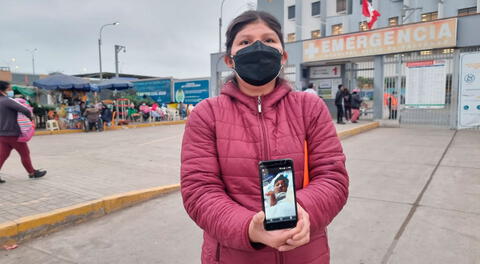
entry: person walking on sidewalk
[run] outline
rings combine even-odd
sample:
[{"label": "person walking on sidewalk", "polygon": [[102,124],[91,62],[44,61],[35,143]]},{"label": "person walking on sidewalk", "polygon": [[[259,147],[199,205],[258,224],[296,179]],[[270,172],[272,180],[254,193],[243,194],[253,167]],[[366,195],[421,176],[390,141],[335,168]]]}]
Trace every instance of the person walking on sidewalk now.
[{"label": "person walking on sidewalk", "polygon": [[360,109],[362,102],[362,100],[359,93],[361,91],[358,89],[354,89],[352,92],[352,101],[351,105],[352,111],[352,117],[351,119],[352,123],[356,123],[359,121],[357,121],[360,114]]},{"label": "person walking on sidewalk", "polygon": [[344,87],[341,83],[339,86],[338,84],[338,90],[335,97],[335,105],[337,109],[337,124],[345,124],[345,122],[343,122],[344,110]]},{"label": "person walking on sidewalk", "polygon": [[[18,142],[18,138],[21,133],[20,128],[17,122],[17,114],[20,112],[32,120],[32,115],[31,111],[19,103],[12,99],[13,95],[13,91],[11,88],[9,83],[4,81],[0,81],[0,170],[11,153],[12,149],[15,149],[20,155],[22,164],[28,173],[29,178],[38,178],[42,177],[46,174],[46,170],[35,170],[32,165],[30,157],[30,152],[26,142]],[[0,178],[0,183],[4,183],[6,181]]]},{"label": "person walking on sidewalk", "polygon": [[352,96],[348,88],[346,87],[344,87],[344,96],[343,94],[344,102],[344,113],[346,121],[351,121],[352,115],[352,109],[351,105],[352,101]]},{"label": "person walking on sidewalk", "polygon": [[[295,92],[286,80],[279,77],[288,57],[284,47],[281,25],[273,16],[265,12],[251,10],[241,14],[232,21],[227,30],[225,64],[234,70],[234,74],[225,83],[219,96],[201,101],[192,111],[185,127],[181,156],[181,189],[184,207],[189,215],[204,232],[201,259],[202,263],[266,263],[305,264],[310,263],[325,264],[330,263],[326,227],[340,211],[346,202],[348,194],[348,176],[345,166],[345,157],[327,106],[319,96],[303,92]],[[262,210],[262,198],[258,167],[258,161],[291,158],[295,165],[295,173],[304,176],[303,170],[309,170],[309,184],[303,188],[303,177],[294,177],[298,212],[298,221],[295,228],[270,231],[264,229],[265,214]],[[305,140],[308,146],[309,166],[304,169],[304,154]]]}]

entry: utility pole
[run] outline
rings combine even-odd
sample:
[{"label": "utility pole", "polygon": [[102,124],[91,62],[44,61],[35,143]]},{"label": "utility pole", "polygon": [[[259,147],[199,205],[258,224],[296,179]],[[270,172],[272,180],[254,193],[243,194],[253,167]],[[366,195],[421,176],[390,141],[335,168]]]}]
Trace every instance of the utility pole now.
[{"label": "utility pole", "polygon": [[122,49],[125,54],[126,50],[126,46],[116,45],[114,46],[115,50],[115,62],[116,78],[119,78],[119,66],[118,53],[122,51]]}]

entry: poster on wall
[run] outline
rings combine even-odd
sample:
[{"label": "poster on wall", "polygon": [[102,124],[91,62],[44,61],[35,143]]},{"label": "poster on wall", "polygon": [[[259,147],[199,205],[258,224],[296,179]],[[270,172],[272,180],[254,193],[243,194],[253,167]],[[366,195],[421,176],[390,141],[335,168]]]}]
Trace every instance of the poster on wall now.
[{"label": "poster on wall", "polygon": [[209,97],[209,79],[204,79],[202,80],[195,80],[179,81],[175,81],[174,86],[175,101],[179,103],[180,102],[187,104],[191,104],[195,105],[204,99]]},{"label": "poster on wall", "polygon": [[334,78],[330,79],[322,79],[310,80],[310,82],[314,84],[317,89],[318,95],[322,97],[324,99],[334,99],[336,93],[338,89],[338,85],[342,83],[341,79],[339,78]]},{"label": "poster on wall", "polygon": [[480,53],[467,53],[461,54],[460,61],[460,73],[459,102],[459,109],[458,128],[465,128],[480,127]]},{"label": "poster on wall", "polygon": [[172,84],[171,79],[157,79],[153,80],[144,80],[132,82],[137,93],[137,97],[149,97],[153,100],[160,104],[164,103],[166,104],[171,102],[171,88]]},{"label": "poster on wall", "polygon": [[406,78],[406,83],[405,106],[411,108],[445,108],[446,92],[446,61],[442,60],[430,60],[428,61],[411,62],[407,63]]}]

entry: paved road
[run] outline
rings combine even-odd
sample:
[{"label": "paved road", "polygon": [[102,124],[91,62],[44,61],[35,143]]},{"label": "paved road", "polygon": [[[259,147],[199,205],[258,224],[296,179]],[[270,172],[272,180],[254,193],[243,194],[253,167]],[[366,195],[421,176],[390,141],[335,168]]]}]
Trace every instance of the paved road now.
[{"label": "paved road", "polygon": [[[329,227],[332,263],[414,263],[446,263],[475,264],[480,263],[480,164],[480,133],[472,131],[455,132],[450,130],[382,128],[347,139],[342,142],[348,158],[347,164],[351,179],[351,194],[346,207]],[[0,252],[0,263],[199,263],[201,233],[184,212],[179,193],[174,193],[145,203],[21,245],[17,250]]]},{"label": "paved road", "polygon": [[[19,155],[15,151],[2,169],[2,178],[6,179],[8,183],[0,185],[0,223],[26,216],[42,213],[115,194],[159,186],[179,183],[180,157],[181,140],[183,135],[184,125],[172,125],[146,128],[130,129],[100,133],[87,133],[34,137],[30,144],[34,165],[48,170],[47,177],[37,180],[28,179],[20,161]],[[359,125],[353,124],[339,126],[338,131],[349,129]]]}]

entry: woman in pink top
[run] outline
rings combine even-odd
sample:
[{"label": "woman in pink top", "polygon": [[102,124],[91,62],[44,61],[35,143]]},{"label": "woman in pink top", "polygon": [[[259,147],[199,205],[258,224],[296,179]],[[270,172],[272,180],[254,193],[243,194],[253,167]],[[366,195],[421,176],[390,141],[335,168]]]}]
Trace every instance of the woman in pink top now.
[{"label": "woman in pink top", "polygon": [[[329,250],[326,232],[326,227],[340,211],[346,202],[348,195],[348,176],[345,166],[345,158],[327,107],[317,95],[293,91],[288,82],[278,76],[289,58],[284,46],[280,23],[268,13],[256,11],[247,11],[233,20],[227,31],[225,64],[234,70],[235,74],[223,87],[220,96],[203,100],[193,110],[186,125],[182,147],[181,190],[185,209],[198,226],[204,230],[202,253],[202,263],[293,263],[298,264],[317,263],[324,264],[329,263]],[[264,213],[262,209],[261,188],[259,182],[258,162],[262,160],[284,159],[288,158],[294,160],[296,197],[298,204],[298,222],[294,229],[267,231],[263,227]],[[309,168],[304,168],[304,144],[306,140],[308,148]],[[303,170],[309,170],[310,183],[303,188]]]}]

